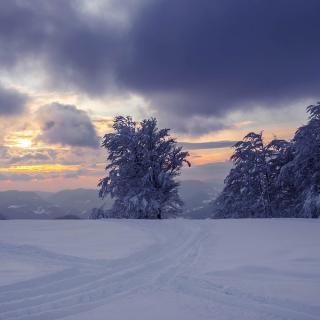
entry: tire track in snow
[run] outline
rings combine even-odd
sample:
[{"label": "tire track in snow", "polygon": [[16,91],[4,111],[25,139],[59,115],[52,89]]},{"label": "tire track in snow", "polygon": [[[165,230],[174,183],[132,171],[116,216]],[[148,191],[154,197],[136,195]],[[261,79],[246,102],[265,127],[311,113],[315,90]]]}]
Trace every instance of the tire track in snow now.
[{"label": "tire track in snow", "polygon": [[218,285],[210,282],[210,281],[196,277],[182,276],[175,279],[174,287],[178,288],[179,292],[200,298],[229,307],[237,308],[241,310],[245,309],[256,312],[260,319],[297,320],[319,320],[320,307],[312,307],[299,303],[287,301],[283,301],[275,298],[268,298],[241,292],[242,291],[230,287],[226,288],[222,285]]},{"label": "tire track in snow", "polygon": [[[39,291],[31,297],[12,302],[11,301],[22,296],[14,296],[16,292],[13,289],[13,295],[9,302],[0,304],[0,319],[32,319],[36,319],[37,315],[41,314],[41,319],[45,319],[46,315],[51,319],[58,318],[62,315],[77,313],[77,307],[82,310],[84,305],[87,305],[87,310],[91,306],[97,306],[97,302],[105,300],[113,296],[129,290],[146,286],[145,278],[151,279],[161,270],[171,263],[171,261],[183,254],[183,252],[192,248],[192,243],[198,236],[189,238],[193,230],[186,230],[185,225],[177,236],[176,233],[173,239],[177,242],[175,247],[170,243],[171,249],[165,245],[160,248],[158,253],[148,261],[145,257],[136,263],[134,267],[130,266],[122,271],[113,274],[109,272],[100,273],[90,280],[89,275],[87,283],[78,285],[79,279],[76,278],[75,287],[64,287],[61,291],[61,286],[53,286],[53,292],[46,292],[48,285],[43,284],[41,292]],[[132,261],[132,257],[127,257],[127,261]],[[51,286],[56,283],[50,283]],[[62,279],[58,278],[58,282]]]}]

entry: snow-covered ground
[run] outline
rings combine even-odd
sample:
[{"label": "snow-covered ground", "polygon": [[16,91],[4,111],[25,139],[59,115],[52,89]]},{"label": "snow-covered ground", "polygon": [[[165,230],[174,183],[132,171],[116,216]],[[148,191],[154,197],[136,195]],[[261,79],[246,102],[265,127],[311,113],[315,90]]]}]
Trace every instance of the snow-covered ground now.
[{"label": "snow-covered ground", "polygon": [[163,319],[187,320],[216,319],[258,320],[263,319],[320,319],[320,220],[209,220],[191,221],[178,219],[165,221],[120,220],[98,221],[0,221],[0,319],[42,320],[63,319],[68,320]]}]

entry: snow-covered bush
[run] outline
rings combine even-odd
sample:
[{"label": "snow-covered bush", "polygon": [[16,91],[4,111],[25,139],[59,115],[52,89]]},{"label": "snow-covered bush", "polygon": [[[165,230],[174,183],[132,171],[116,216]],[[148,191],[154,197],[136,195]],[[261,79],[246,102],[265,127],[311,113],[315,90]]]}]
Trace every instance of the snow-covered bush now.
[{"label": "snow-covered bush", "polygon": [[114,120],[113,128],[114,132],[105,135],[102,146],[106,148],[108,152],[107,176],[100,181],[100,196],[103,197],[108,194],[115,199],[111,216],[117,218],[158,219],[176,215],[181,211],[182,202],[178,194],[178,189],[179,183],[174,179],[179,175],[184,162],[190,166],[190,164],[186,159],[189,154],[178,147],[175,139],[171,138],[169,134],[169,129],[158,129],[156,119],[154,118],[144,120],[139,123],[134,122],[131,117],[118,116]]},{"label": "snow-covered bush", "polygon": [[91,213],[89,217],[89,219],[93,219],[93,220],[106,218],[106,211],[102,208],[104,207],[99,207],[101,208],[93,208]]}]

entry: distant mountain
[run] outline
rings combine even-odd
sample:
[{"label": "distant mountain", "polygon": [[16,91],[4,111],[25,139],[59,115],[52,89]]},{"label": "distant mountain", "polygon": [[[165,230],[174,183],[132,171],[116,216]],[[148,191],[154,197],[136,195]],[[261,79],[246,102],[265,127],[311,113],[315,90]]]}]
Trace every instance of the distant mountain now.
[{"label": "distant mountain", "polygon": [[[38,191],[40,192],[8,191],[0,192],[0,219],[71,219],[75,218],[85,219],[89,217],[93,208],[99,208],[104,204],[105,208],[111,208],[113,201],[108,197],[102,201],[98,196],[98,191],[91,189],[75,189],[73,190],[64,190],[54,193]],[[215,199],[221,188],[213,183],[204,182],[195,180],[181,180],[180,195],[185,204],[183,212],[184,217],[189,218],[204,218],[210,215],[210,208],[208,208],[208,203]]]},{"label": "distant mountain", "polygon": [[211,182],[207,182],[196,180],[185,180],[181,182],[180,191],[179,191],[181,198],[185,204],[183,213],[184,217],[189,218],[205,218],[210,217],[210,204],[218,195],[222,189],[222,185]]},{"label": "distant mountain", "polygon": [[77,189],[73,190],[64,190],[56,193],[42,192],[9,191],[0,192],[0,216],[7,219],[51,219],[75,216],[79,218],[88,218],[91,212],[93,207],[100,207],[104,202],[107,209],[110,206],[112,202],[110,198],[106,198],[103,202],[98,196],[98,192],[96,190],[88,189]]},{"label": "distant mountain", "polygon": [[0,214],[8,219],[49,219],[55,216],[60,214],[58,209],[52,204],[41,198],[37,193],[33,192],[11,191],[0,192]]},{"label": "distant mountain", "polygon": [[105,202],[105,207],[107,208],[111,207],[113,201],[108,197],[102,201],[98,196],[98,191],[93,189],[74,189],[72,190],[63,190],[56,193],[51,194],[47,199],[50,203],[54,204],[60,208],[63,208],[64,215],[75,215],[81,218],[88,218],[93,208],[102,206]]}]

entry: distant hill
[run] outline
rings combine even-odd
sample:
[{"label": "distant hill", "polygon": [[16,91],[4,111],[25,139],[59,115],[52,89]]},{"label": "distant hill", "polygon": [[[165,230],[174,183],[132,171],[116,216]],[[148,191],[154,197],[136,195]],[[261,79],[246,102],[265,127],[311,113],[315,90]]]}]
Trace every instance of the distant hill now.
[{"label": "distant hill", "polygon": [[79,216],[75,215],[68,214],[68,215],[61,216],[56,218],[56,219],[61,220],[75,220],[80,219]]},{"label": "distant hill", "polygon": [[76,189],[74,190],[64,190],[56,193],[42,192],[8,191],[0,192],[0,215],[7,219],[54,219],[60,217],[70,216],[75,216],[79,218],[88,218],[93,207],[99,207],[104,203],[106,203],[106,207],[110,206],[112,202],[110,197],[103,201],[98,197],[98,191],[91,189]]},{"label": "distant hill", "polygon": [[[71,190],[63,190],[55,193],[38,191],[40,192],[10,191],[0,192],[0,219],[70,219],[77,219],[75,218],[85,219],[89,217],[93,208],[102,206],[104,203],[106,208],[111,208],[113,201],[108,197],[102,201],[98,196],[98,191],[93,189],[75,189]],[[180,195],[185,204],[183,212],[184,216],[188,218],[203,218],[209,216],[210,209],[206,209],[209,202],[215,198],[221,189],[213,183],[209,183],[195,180],[185,180],[181,182],[180,191]]]},{"label": "distant hill", "polygon": [[220,192],[222,188],[222,184],[216,184],[213,182],[205,182],[197,180],[185,180],[181,182],[180,191],[180,195],[185,205],[183,215],[187,218],[198,218],[203,219],[211,216],[212,212],[211,211],[210,203],[217,197]]},{"label": "distant hill", "polygon": [[17,191],[11,190],[13,191],[8,191],[0,192],[0,214],[8,219],[48,219],[58,214],[58,209],[52,204],[41,198],[37,193],[33,192],[27,192]]},{"label": "distant hill", "polygon": [[104,202],[106,208],[111,207],[113,201],[107,197],[103,202],[98,196],[98,191],[93,189],[75,189],[71,190],[63,190],[52,194],[46,199],[51,203],[63,209],[64,215],[75,215],[81,218],[88,218],[91,212],[94,207],[100,207]]}]

